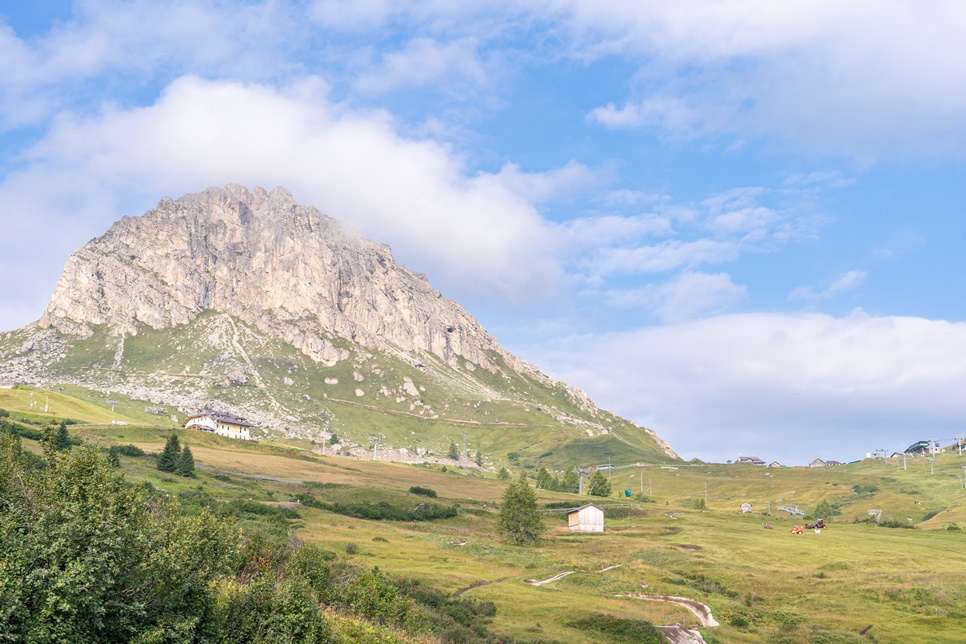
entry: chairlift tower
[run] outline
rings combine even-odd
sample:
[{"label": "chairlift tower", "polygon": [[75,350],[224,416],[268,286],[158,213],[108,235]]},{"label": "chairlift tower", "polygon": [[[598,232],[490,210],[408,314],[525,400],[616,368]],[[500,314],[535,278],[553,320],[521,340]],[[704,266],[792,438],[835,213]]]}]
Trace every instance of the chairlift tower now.
[{"label": "chairlift tower", "polygon": [[380,437],[375,435],[369,437],[373,442],[373,461],[377,461],[377,448],[380,441]]},{"label": "chairlift tower", "polygon": [[583,478],[584,474],[588,473],[588,470],[585,468],[578,467],[577,470],[579,477],[579,485],[578,494],[581,495],[583,494]]}]

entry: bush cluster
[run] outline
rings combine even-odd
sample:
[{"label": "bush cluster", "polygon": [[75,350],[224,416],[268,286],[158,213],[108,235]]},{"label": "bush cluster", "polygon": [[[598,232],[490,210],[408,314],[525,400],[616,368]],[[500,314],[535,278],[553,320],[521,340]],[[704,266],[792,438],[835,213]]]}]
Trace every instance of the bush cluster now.
[{"label": "bush cluster", "polygon": [[47,466],[40,470],[32,466],[14,433],[0,429],[0,610],[0,640],[10,641],[267,643],[272,642],[397,642],[404,638],[461,642],[500,642],[502,638],[487,631],[488,620],[496,613],[493,604],[453,598],[412,580],[398,579],[336,559],[335,554],[301,542],[286,530],[256,529],[243,532],[236,520],[217,516],[223,512],[260,515],[287,510],[248,502],[219,503],[197,489],[171,501],[159,495],[148,485],[130,485],[90,447],[70,453],[47,450]]},{"label": "bush cluster", "polygon": [[409,488],[409,492],[415,494],[425,496],[432,498],[437,498],[437,493],[434,489],[418,486],[413,486]]}]

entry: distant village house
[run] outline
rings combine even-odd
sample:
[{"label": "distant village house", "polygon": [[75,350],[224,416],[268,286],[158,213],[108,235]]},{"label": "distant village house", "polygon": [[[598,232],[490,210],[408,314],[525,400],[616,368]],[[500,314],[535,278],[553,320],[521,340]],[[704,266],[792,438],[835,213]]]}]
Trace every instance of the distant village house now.
[{"label": "distant village house", "polygon": [[824,467],[827,465],[825,461],[821,459],[817,458],[809,464],[809,468],[813,468]]},{"label": "distant village house", "polygon": [[756,456],[739,456],[735,463],[738,464],[765,465],[766,463],[761,459]]},{"label": "distant village house", "polygon": [[197,414],[189,417],[182,424],[184,428],[214,433],[230,438],[242,440],[251,440],[250,429],[254,425],[242,418],[229,413],[207,410],[203,410]]},{"label": "distant village house", "polygon": [[571,510],[567,513],[569,528],[572,531],[589,532],[604,532],[604,514],[603,509],[593,504],[587,504]]}]

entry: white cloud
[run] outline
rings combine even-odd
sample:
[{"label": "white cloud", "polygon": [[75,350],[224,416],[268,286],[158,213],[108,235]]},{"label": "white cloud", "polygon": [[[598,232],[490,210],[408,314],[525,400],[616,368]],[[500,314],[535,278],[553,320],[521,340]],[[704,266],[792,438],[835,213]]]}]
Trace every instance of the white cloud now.
[{"label": "white cloud", "polygon": [[680,322],[712,313],[721,313],[747,297],[746,287],[734,284],[727,273],[711,274],[696,272],[686,272],[665,283],[648,285],[642,288],[619,291],[611,290],[605,293],[605,301],[610,305],[621,308],[647,308],[653,317],[663,322]]},{"label": "white cloud", "polygon": [[791,5],[761,0],[722,3],[702,0],[667,3],[629,3],[618,0],[602,0],[591,7],[573,0],[537,4],[552,6],[570,29],[576,54],[587,59],[613,55],[637,57],[643,62],[631,97],[622,105],[610,104],[592,111],[591,118],[611,127],[654,126],[679,136],[714,134],[760,137],[802,150],[848,155],[862,162],[907,154],[929,157],[963,159],[966,140],[966,125],[960,116],[966,109],[966,57],[958,55],[966,22],[966,6],[954,0],[933,2],[925,12],[919,3],[862,1],[847,3],[825,0]]},{"label": "white cloud", "polygon": [[416,38],[409,41],[402,50],[384,54],[379,66],[362,74],[354,83],[356,90],[367,93],[384,93],[402,88],[435,85],[441,92],[449,94],[464,93],[486,84],[488,79],[484,64],[477,55],[474,42],[466,39],[441,44],[432,38]]},{"label": "white cloud", "polygon": [[571,246],[582,249],[603,247],[626,244],[630,241],[651,237],[664,238],[674,233],[671,219],[664,215],[647,213],[628,217],[612,215],[602,215],[575,219],[562,225],[563,234]]},{"label": "white cloud", "polygon": [[585,389],[599,404],[654,429],[685,458],[697,457],[722,461],[735,458],[739,452],[802,465],[817,457],[851,461],[876,448],[901,449],[918,439],[931,436],[949,438],[960,432],[966,412],[966,324],[915,318],[866,316],[859,311],[845,318],[814,315],[747,314],[716,317],[691,323],[643,329],[629,332],[579,336],[521,349],[521,354],[555,376]]},{"label": "white cloud", "polygon": [[814,305],[821,301],[830,299],[842,293],[859,288],[865,281],[868,276],[867,272],[860,270],[850,270],[838,276],[824,287],[817,289],[810,286],[803,286],[793,289],[787,298],[791,300],[803,300]]},{"label": "white cloud", "polygon": [[[66,114],[58,118],[46,136],[26,154],[26,168],[8,176],[0,186],[0,203],[17,205],[34,216],[33,223],[46,222],[48,238],[57,235],[71,219],[83,220],[85,232],[79,237],[68,229],[69,242],[51,244],[58,253],[101,232],[121,214],[141,214],[165,194],[173,196],[231,182],[272,187],[283,184],[299,199],[354,225],[371,238],[392,244],[398,257],[415,269],[432,274],[434,283],[449,294],[482,294],[519,302],[550,293],[558,277],[553,233],[521,191],[521,185],[531,185],[530,192],[583,172],[575,166],[545,180],[514,169],[498,174],[469,174],[458,155],[436,142],[402,137],[384,112],[354,112],[327,100],[323,83],[307,81],[280,91],[267,87],[186,77],[173,82],[154,105],[127,110],[110,106],[94,118],[80,118]],[[38,259],[20,249],[11,249],[29,275]],[[57,186],[57,201],[52,201],[49,186]],[[46,260],[59,266],[64,258]]]},{"label": "white cloud", "polygon": [[686,242],[676,240],[670,240],[651,245],[629,248],[603,248],[587,264],[592,274],[599,275],[650,273],[664,272],[683,268],[691,268],[706,264],[717,264],[736,260],[740,255],[740,247],[736,242],[702,239],[694,241]]}]

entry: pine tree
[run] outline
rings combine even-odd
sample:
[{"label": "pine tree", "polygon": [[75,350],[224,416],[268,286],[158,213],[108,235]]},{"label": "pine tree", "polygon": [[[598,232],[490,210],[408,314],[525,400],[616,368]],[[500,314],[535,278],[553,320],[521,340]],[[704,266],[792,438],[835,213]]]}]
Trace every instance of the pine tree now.
[{"label": "pine tree", "polygon": [[449,448],[448,458],[458,461],[460,456],[456,444],[452,441]]},{"label": "pine tree", "polygon": [[481,453],[478,449],[475,454],[474,461],[478,466],[482,466],[482,455]]},{"label": "pine tree", "polygon": [[574,466],[571,466],[565,473],[563,480],[561,483],[561,491],[572,493],[578,493],[580,490],[580,484],[579,475]]},{"label": "pine tree", "polygon": [[510,477],[510,472],[502,465],[498,473],[498,480],[508,480]]},{"label": "pine tree", "polygon": [[589,493],[593,496],[606,497],[610,495],[611,491],[611,482],[600,470],[596,470],[591,480],[589,486]]},{"label": "pine tree", "polygon": [[181,452],[180,444],[176,434],[172,434],[169,438],[161,454],[158,456],[156,466],[160,471],[167,472],[175,472]]},{"label": "pine tree", "polygon": [[53,445],[55,450],[60,451],[68,451],[70,448],[70,440],[65,421],[61,421],[54,436],[54,441]]},{"label": "pine tree", "polygon": [[537,510],[536,493],[522,472],[519,479],[509,484],[505,490],[497,526],[500,533],[509,540],[515,543],[523,545],[535,542],[545,529],[541,518]]},{"label": "pine tree", "polygon": [[549,484],[551,480],[551,476],[549,472],[545,467],[541,467],[538,471],[536,475],[536,484],[538,489],[549,489]]},{"label": "pine tree", "polygon": [[121,466],[119,455],[119,452],[117,446],[111,446],[108,451],[107,462],[110,466],[117,468]]},{"label": "pine tree", "polygon": [[192,453],[188,445],[185,445],[177,460],[176,470],[175,470],[178,475],[184,477],[195,477],[195,465]]}]

